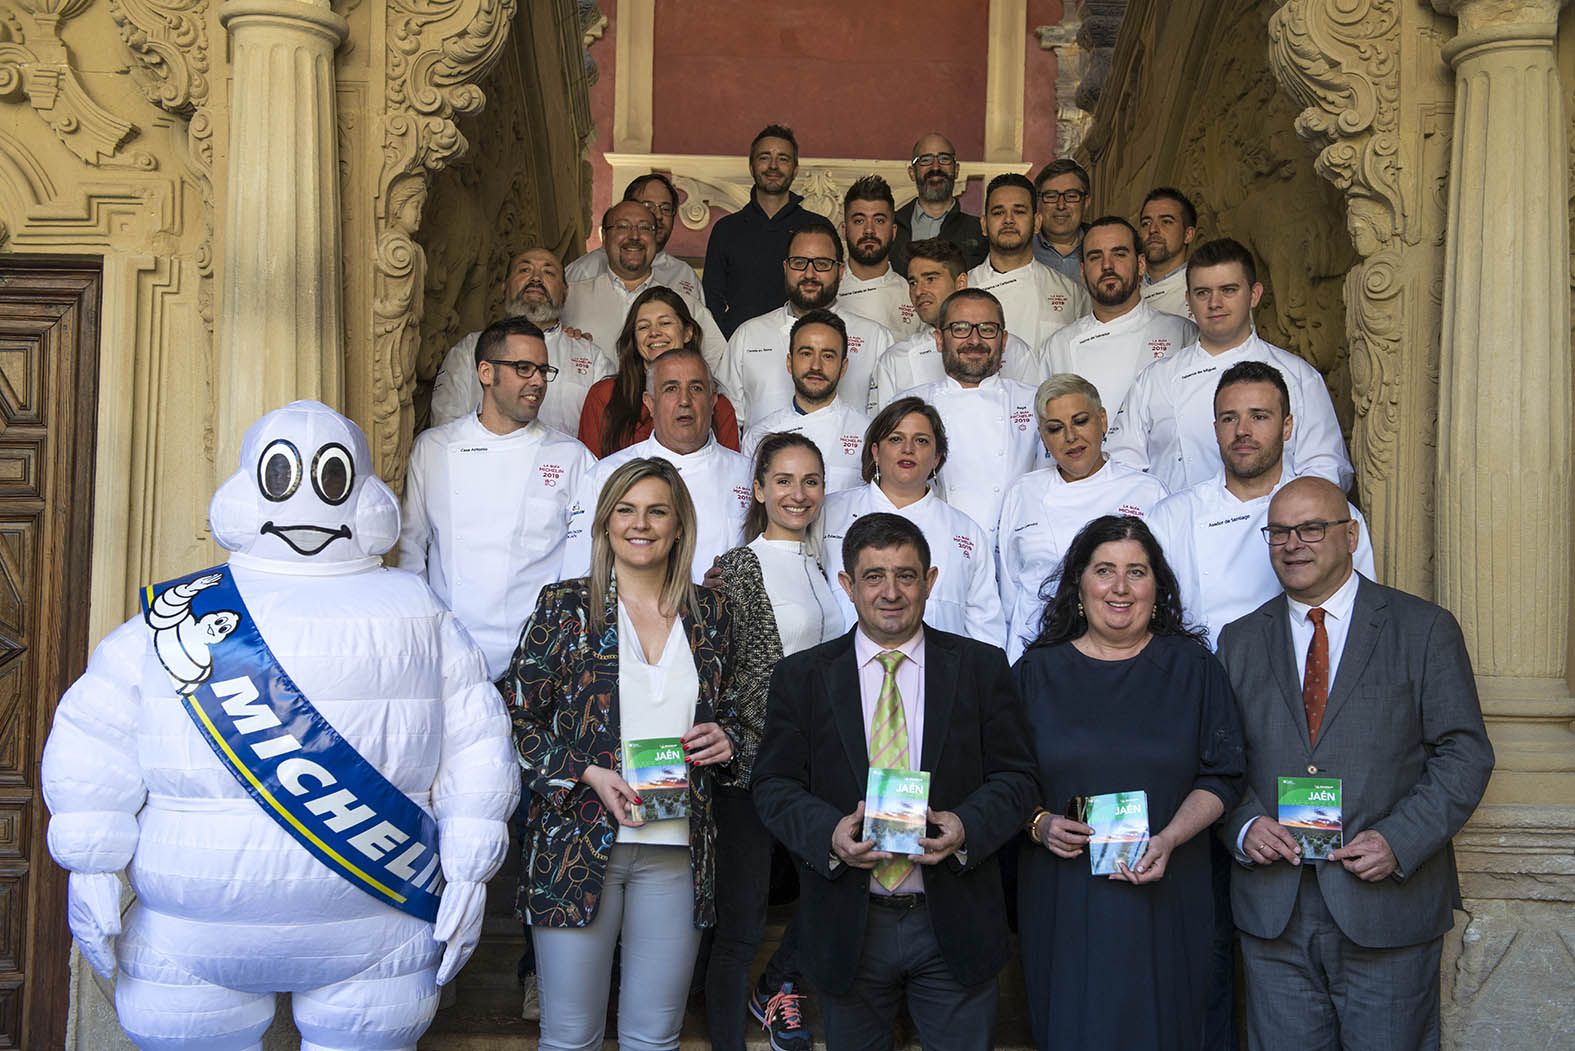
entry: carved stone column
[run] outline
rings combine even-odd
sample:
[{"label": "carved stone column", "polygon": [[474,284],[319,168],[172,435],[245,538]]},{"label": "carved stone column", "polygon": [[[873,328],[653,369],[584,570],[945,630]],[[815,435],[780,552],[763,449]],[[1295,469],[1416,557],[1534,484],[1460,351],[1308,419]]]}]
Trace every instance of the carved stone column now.
[{"label": "carved stone column", "polygon": [[1437,10],[1458,17],[1459,32],[1442,50],[1455,71],[1457,92],[1450,173],[1438,424],[1437,573],[1439,600],[1460,617],[1489,713],[1570,715],[1565,677],[1570,625],[1571,368],[1566,123],[1554,53],[1557,14],[1568,0],[1432,0]]},{"label": "carved stone column", "polygon": [[218,18],[230,35],[231,67],[227,189],[223,236],[223,286],[217,338],[218,475],[230,473],[244,428],[263,413],[296,398],[315,398],[340,408],[344,400],[340,216],[335,110],[334,53],[347,34],[346,19],[331,10],[328,0],[224,0]]}]

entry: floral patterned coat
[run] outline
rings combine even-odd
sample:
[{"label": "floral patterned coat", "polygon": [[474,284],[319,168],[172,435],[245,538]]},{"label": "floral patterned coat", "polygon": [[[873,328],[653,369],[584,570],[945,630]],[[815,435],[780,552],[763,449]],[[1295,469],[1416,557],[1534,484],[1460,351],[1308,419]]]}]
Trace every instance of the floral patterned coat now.
[{"label": "floral patterned coat", "polygon": [[[582,927],[594,919],[602,894],[609,853],[616,840],[617,826],[581,774],[592,764],[619,770],[621,739],[618,702],[619,648],[616,597],[610,595],[604,614],[605,630],[593,637],[590,626],[588,578],[577,578],[544,586],[502,684],[529,803],[523,871],[517,910],[526,923],[550,927]],[[718,592],[698,587],[700,618],[684,614],[682,620],[698,673],[699,687],[695,722],[717,721],[733,741],[736,754],[744,734],[726,698],[733,667],[732,622],[726,600]],[[715,824],[712,814],[712,767],[690,769],[690,847],[694,886],[694,925],[701,927],[714,924]]]}]

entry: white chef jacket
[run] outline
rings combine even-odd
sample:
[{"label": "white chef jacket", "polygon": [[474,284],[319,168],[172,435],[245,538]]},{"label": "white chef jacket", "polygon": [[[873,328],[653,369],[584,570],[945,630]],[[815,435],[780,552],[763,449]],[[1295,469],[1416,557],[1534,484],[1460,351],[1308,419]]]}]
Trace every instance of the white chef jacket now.
[{"label": "white chef jacket", "polygon": [[691,578],[699,584],[717,556],[742,543],[745,515],[752,501],[752,471],[750,459],[719,444],[712,433],[704,447],[685,455],[665,448],[653,434],[646,439],[618,451],[597,462],[580,484],[571,508],[562,575],[565,579],[583,576],[589,572],[591,555],[590,525],[603,484],[616,468],[637,457],[660,457],[671,462],[682,476],[694,504],[699,522]]},{"label": "white chef jacket", "polygon": [[1111,421],[1104,448],[1111,457],[1155,474],[1173,494],[1221,471],[1219,448],[1214,429],[1214,395],[1220,377],[1232,366],[1243,361],[1257,360],[1279,368],[1288,388],[1294,424],[1291,438],[1286,444],[1287,459],[1302,473],[1324,477],[1348,491],[1355,475],[1323,376],[1304,360],[1251,334],[1239,345],[1211,356],[1197,341],[1145,368],[1135,379],[1125,401]]},{"label": "white chef jacket", "polygon": [[1038,633],[1045,603],[1040,593],[1053,591],[1063,558],[1078,532],[1095,517],[1116,514],[1142,518],[1167,495],[1162,485],[1150,475],[1109,459],[1102,467],[1084,479],[1068,483],[1054,465],[1022,476],[1009,488],[1001,512],[997,543],[997,572],[1008,623],[1007,657],[1014,662]]},{"label": "white chef jacket", "polygon": [[1031,346],[1040,347],[1054,332],[1090,311],[1090,301],[1085,288],[1036,260],[1006,273],[997,272],[987,258],[967,274],[967,287],[988,291],[1001,302],[1008,332],[1017,335]]},{"label": "white chef jacket", "polygon": [[845,270],[841,279],[836,304],[837,310],[853,313],[876,322],[890,331],[894,339],[900,340],[915,334],[925,327],[911,301],[907,281],[898,275],[889,264],[880,276],[866,281],[853,275],[850,270]]},{"label": "white chef jacket", "polygon": [[1187,267],[1184,262],[1179,268],[1160,280],[1152,282],[1145,274],[1140,295],[1143,301],[1158,311],[1193,320],[1193,315],[1187,297]]},{"label": "white chef jacket", "polygon": [[[1287,462],[1272,493],[1249,501],[1241,501],[1227,490],[1222,468],[1200,483],[1170,495],[1153,508],[1147,520],[1177,577],[1187,623],[1208,626],[1210,647],[1217,646],[1219,632],[1225,625],[1249,613],[1283,591],[1270,562],[1269,548],[1260,531],[1266,525],[1271,496],[1296,476]],[[1372,548],[1366,521],[1355,506],[1347,504],[1351,515],[1360,525],[1360,538],[1354,557],[1355,570],[1376,581]]]},{"label": "white chef jacket", "polygon": [[[553,429],[571,435],[578,434],[580,414],[590,386],[612,372],[607,360],[590,340],[570,338],[560,325],[544,332],[549,364],[559,369],[557,377],[549,383],[537,419]],[[432,427],[438,427],[461,417],[477,415],[484,393],[477,374],[474,356],[480,332],[473,332],[464,337],[447,352],[434,384],[430,404]]]},{"label": "white chef jacket", "polygon": [[919,526],[930,546],[932,563],[938,570],[936,582],[926,604],[924,622],[937,629],[959,634],[998,646],[1005,642],[1005,624],[996,582],[994,562],[984,530],[967,515],[946,503],[933,490],[914,503],[898,509],[874,483],[828,495],[817,526],[827,574],[849,629],[858,622],[855,609],[836,576],[843,567],[842,541],[853,522],[866,513],[883,512],[900,515]]},{"label": "white chef jacket", "polygon": [[[934,328],[925,326],[920,333],[896,343],[880,358],[875,371],[875,411],[882,409],[907,389],[943,379],[946,375]],[[1003,350],[1001,375],[1036,388],[1049,374],[1044,358],[1024,341],[1008,332]]]},{"label": "white chef jacket", "polygon": [[742,453],[753,463],[758,446],[766,436],[775,432],[803,433],[820,449],[825,462],[825,493],[862,485],[862,449],[870,418],[836,398],[828,405],[809,413],[803,413],[793,404],[762,419],[750,427],[743,438]]},{"label": "white chef jacket", "polygon": [[[704,296],[702,284],[693,267],[686,262],[671,255],[664,250],[659,250],[652,262],[651,271],[657,283],[675,290],[687,299],[699,298],[702,302]],[[610,272],[605,251],[598,248],[582,255],[564,268],[564,280],[570,283],[587,280]]]},{"label": "white chef jacket", "polygon": [[676,291],[686,304],[700,331],[702,353],[718,384],[731,396],[732,390],[728,376],[721,371],[726,343],[697,286],[692,293],[659,279],[654,271],[638,286],[631,290],[622,281],[605,268],[598,274],[588,279],[569,283],[567,297],[560,319],[561,323],[587,332],[605,360],[608,375],[617,372],[617,341],[634,300],[649,288],[660,285]]},{"label": "white chef jacket", "polygon": [[[758,419],[789,407],[795,391],[787,364],[791,330],[796,319],[788,303],[745,322],[737,328],[727,346],[727,373],[737,379],[740,397],[734,398],[734,407],[741,421]],[[862,316],[845,311],[839,305],[832,308],[846,324],[848,341],[847,367],[838,385],[838,396],[859,412],[871,411],[871,386],[876,362],[894,342],[888,329]]]},{"label": "white chef jacket", "polygon": [[473,414],[422,432],[414,442],[407,471],[399,545],[400,568],[422,575],[485,653],[488,677],[495,682],[507,669],[523,625],[534,609],[541,586],[562,579],[564,546],[573,496],[596,460],[576,439],[535,421],[509,435],[494,435]]},{"label": "white chef jacket", "polygon": [[1158,311],[1140,300],[1132,310],[1108,322],[1101,322],[1091,312],[1056,332],[1040,350],[1052,373],[1073,373],[1091,382],[1099,392],[1102,404],[1111,417],[1119,410],[1134,379],[1145,366],[1196,341],[1198,332],[1196,325],[1187,319]]},{"label": "white chef jacket", "polygon": [[967,388],[951,377],[904,391],[902,396],[917,396],[939,411],[948,437],[948,455],[937,479],[946,502],[969,516],[983,528],[993,551],[1000,510],[1007,490],[1015,480],[1047,463],[1047,457],[1038,434],[1034,404],[1035,388],[997,374],[982,381],[976,388]]}]

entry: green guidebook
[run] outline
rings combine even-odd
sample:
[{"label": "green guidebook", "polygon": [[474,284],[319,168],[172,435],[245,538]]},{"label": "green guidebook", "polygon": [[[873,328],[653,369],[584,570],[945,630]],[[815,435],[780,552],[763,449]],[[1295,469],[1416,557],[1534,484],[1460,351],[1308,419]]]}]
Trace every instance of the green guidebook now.
[{"label": "green guidebook", "polygon": [[918,841],[925,833],[930,776],[928,772],[877,768],[871,767],[868,776],[862,838],[873,841],[875,850],[901,855],[922,854]]},{"label": "green guidebook", "polygon": [[1073,805],[1073,818],[1091,826],[1094,830],[1088,844],[1092,875],[1110,875],[1119,872],[1118,864],[1132,869],[1144,852],[1149,839],[1149,830],[1146,791],[1140,790],[1075,797]]},{"label": "green guidebook", "polygon": [[631,817],[647,822],[688,817],[688,775],[681,738],[628,739],[623,745],[623,776],[642,801],[639,805],[630,805]]},{"label": "green guidebook", "polygon": [[1326,860],[1331,853],[1343,845],[1342,805],[1342,783],[1340,779],[1284,776],[1278,778],[1277,804],[1279,822],[1301,846],[1302,857],[1307,860]]}]

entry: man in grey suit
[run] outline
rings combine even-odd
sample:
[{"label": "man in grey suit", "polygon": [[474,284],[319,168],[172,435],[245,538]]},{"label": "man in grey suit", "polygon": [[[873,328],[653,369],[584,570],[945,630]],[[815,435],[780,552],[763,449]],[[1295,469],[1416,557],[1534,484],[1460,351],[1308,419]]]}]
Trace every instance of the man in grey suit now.
[{"label": "man in grey suit", "polygon": [[[1273,568],[1285,592],[1222,630],[1219,649],[1240,705],[1247,746],[1247,792],[1220,829],[1236,860],[1231,889],[1232,913],[1241,936],[1252,1047],[1410,1049],[1439,1047],[1441,936],[1451,928],[1460,893],[1450,840],[1471,815],[1485,789],[1494,764],[1461,631],[1450,612],[1414,596],[1373,583],[1352,570],[1357,534],[1344,494],[1332,483],[1310,476],[1291,481],[1273,498],[1264,531]],[[1277,819],[1278,777],[1340,778],[1344,845],[1322,861],[1303,861],[1300,845]]]}]

